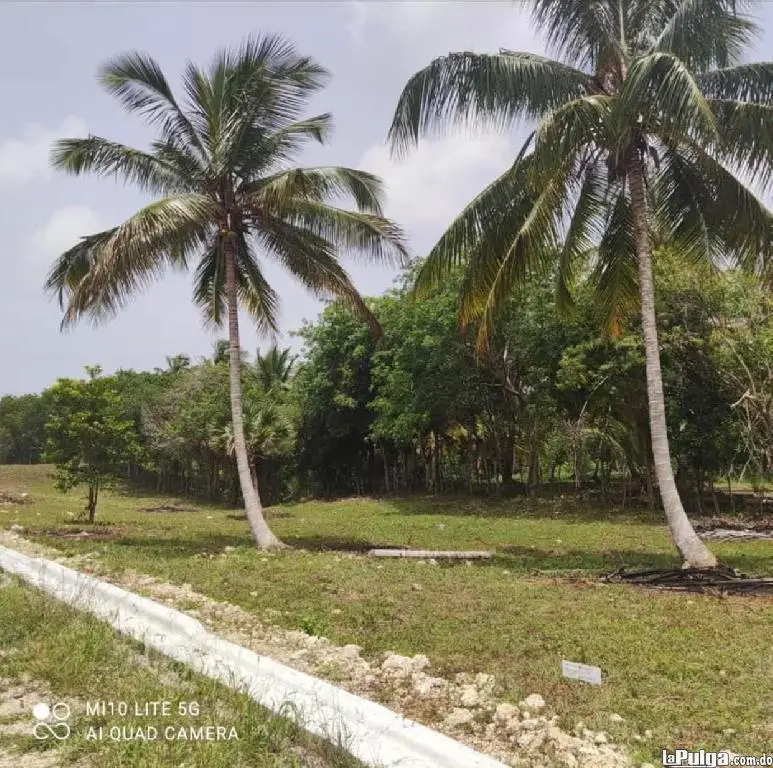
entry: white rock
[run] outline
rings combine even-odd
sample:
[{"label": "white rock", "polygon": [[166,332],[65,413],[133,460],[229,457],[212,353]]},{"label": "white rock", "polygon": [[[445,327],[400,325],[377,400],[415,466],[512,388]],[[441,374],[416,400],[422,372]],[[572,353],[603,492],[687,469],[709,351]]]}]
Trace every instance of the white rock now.
[{"label": "white rock", "polygon": [[481,697],[477,688],[471,684],[463,688],[460,698],[461,706],[470,708],[477,707],[481,704]]},{"label": "white rock", "polygon": [[620,723],[625,722],[624,718],[620,715],[616,713],[613,713],[609,715],[609,720],[612,722],[616,723]]},{"label": "white rock", "polygon": [[473,713],[464,708],[456,708],[445,718],[445,722],[448,726],[455,727],[468,724],[472,722],[474,718]]},{"label": "white rock", "polygon": [[519,715],[519,710],[515,705],[508,703],[500,703],[496,708],[494,715],[494,720],[495,722],[503,725],[514,719],[518,719]]},{"label": "white rock", "polygon": [[492,675],[484,673],[478,673],[475,678],[475,685],[482,691],[489,692],[493,689],[495,682],[495,677]]},{"label": "white rock", "polygon": [[420,675],[415,677],[413,683],[413,689],[419,696],[424,697],[428,696],[431,692],[433,687],[431,679],[421,673]]},{"label": "white rock", "polygon": [[522,749],[533,751],[542,746],[545,740],[545,731],[535,730],[522,733],[517,737],[516,742]]},{"label": "white rock", "polygon": [[443,678],[433,677],[429,676],[422,672],[414,673],[412,683],[414,691],[420,696],[425,697],[429,695],[435,689],[441,690],[445,687],[447,683]]},{"label": "white rock", "polygon": [[418,671],[426,669],[430,667],[431,663],[429,659],[426,655],[419,654],[414,656],[410,661],[410,665],[413,669]]},{"label": "white rock", "polygon": [[391,673],[398,676],[411,674],[412,660],[409,658],[398,654],[390,653],[386,657],[382,663],[381,666],[382,671]]},{"label": "white rock", "polygon": [[224,553],[230,553],[234,551],[235,551],[235,547],[231,546],[225,546],[223,550]]},{"label": "white rock", "polygon": [[341,648],[340,654],[343,658],[351,660],[356,660],[360,658],[360,654],[362,650],[360,646],[352,644],[347,644]]},{"label": "white rock", "polygon": [[645,730],[643,735],[645,739],[651,739],[653,735],[653,734],[652,730],[648,729],[646,730]]},{"label": "white rock", "polygon": [[16,524],[14,524],[10,526],[10,530],[16,532],[24,532],[25,528],[21,525],[14,523]]},{"label": "white rock", "polygon": [[542,709],[546,706],[546,702],[542,696],[538,694],[532,694],[528,696],[521,702],[521,706],[528,708],[530,710],[534,710],[538,711]]},{"label": "white rock", "polygon": [[606,744],[608,740],[606,734],[603,732],[599,732],[595,734],[594,740],[596,744]]}]

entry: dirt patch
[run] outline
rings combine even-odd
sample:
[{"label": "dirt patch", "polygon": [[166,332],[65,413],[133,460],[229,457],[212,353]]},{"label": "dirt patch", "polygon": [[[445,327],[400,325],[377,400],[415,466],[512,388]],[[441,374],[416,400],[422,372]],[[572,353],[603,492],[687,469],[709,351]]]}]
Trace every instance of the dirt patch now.
[{"label": "dirt patch", "polygon": [[70,530],[58,528],[48,529],[40,529],[26,532],[26,536],[37,537],[47,537],[59,539],[66,539],[104,541],[119,538],[129,529],[124,526],[102,525],[90,529]]},{"label": "dirt patch", "polygon": [[10,753],[0,748],[0,768],[59,768],[65,765],[60,759],[60,755],[55,751],[20,753]]},{"label": "dirt patch", "polygon": [[32,500],[29,493],[23,492],[17,492],[4,490],[0,490],[0,504],[19,505],[31,504]]},{"label": "dirt patch", "polygon": [[749,530],[757,532],[769,532],[773,533],[773,519],[766,517],[760,518],[719,516],[719,517],[700,518],[694,521],[694,526],[695,530],[701,533],[719,529],[732,530]]},{"label": "dirt patch", "polygon": [[171,503],[167,504],[163,504],[145,507],[139,507],[138,511],[146,513],[167,513],[186,512],[193,511],[193,508],[188,506],[178,504]]},{"label": "dirt patch", "polygon": [[[27,673],[15,679],[0,679],[0,740],[4,737],[32,737],[37,720],[33,715],[33,707],[39,703],[53,704],[61,701],[70,707],[71,712],[75,712],[82,703],[74,699],[58,699],[54,701],[50,687],[45,683],[34,679]],[[30,752],[10,751],[0,749],[0,768],[59,768],[66,765],[72,766],[72,762],[65,762],[61,753],[55,749],[43,752],[35,751]],[[76,768],[87,768],[87,763],[79,762]]]},{"label": "dirt patch", "polygon": [[703,538],[721,541],[744,540],[768,540],[773,539],[773,519],[765,517],[761,518],[735,517],[720,516],[696,520],[694,526]]},{"label": "dirt patch", "polygon": [[768,540],[773,539],[773,530],[736,529],[720,528],[716,528],[700,532],[703,539],[724,541],[735,540]]}]

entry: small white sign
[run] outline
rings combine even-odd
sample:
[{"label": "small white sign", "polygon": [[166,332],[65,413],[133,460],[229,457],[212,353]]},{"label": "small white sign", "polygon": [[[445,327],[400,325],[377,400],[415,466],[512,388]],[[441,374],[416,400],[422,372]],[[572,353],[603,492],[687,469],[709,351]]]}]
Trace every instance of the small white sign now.
[{"label": "small white sign", "polygon": [[602,681],[602,673],[599,667],[587,665],[580,663],[563,660],[561,664],[563,677],[580,680],[596,685],[601,685]]}]

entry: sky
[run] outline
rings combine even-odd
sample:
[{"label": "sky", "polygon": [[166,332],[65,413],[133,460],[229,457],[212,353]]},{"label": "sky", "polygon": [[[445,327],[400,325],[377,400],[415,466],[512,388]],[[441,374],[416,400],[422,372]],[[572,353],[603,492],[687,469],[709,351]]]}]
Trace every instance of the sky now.
[{"label": "sky", "polygon": [[[173,88],[188,60],[205,65],[219,49],[238,45],[248,34],[280,33],[331,71],[332,83],[310,102],[308,115],[332,111],[337,129],[325,147],[310,146],[300,159],[302,165],[347,165],[375,173],[385,180],[387,195],[386,213],[406,230],[413,254],[424,255],[454,216],[479,191],[511,163],[523,136],[523,128],[503,133],[456,134],[423,143],[403,160],[391,160],[385,138],[399,94],[409,77],[435,57],[455,50],[492,51],[504,48],[542,53],[545,49],[523,10],[509,2],[477,0],[466,2],[388,2],[376,0],[334,2],[128,2],[124,3],[0,2],[0,89],[5,101],[0,117],[0,220],[5,238],[0,258],[0,395],[40,391],[62,376],[81,376],[85,364],[100,364],[107,373],[119,368],[141,370],[164,366],[166,356],[184,353],[196,358],[210,354],[218,333],[206,332],[191,301],[191,276],[169,273],[108,323],[96,328],[85,321],[64,334],[59,331],[60,307],[41,290],[51,262],[82,236],[119,223],[148,201],[140,192],[110,179],[65,176],[51,171],[48,160],[51,144],[56,138],[94,134],[144,148],[153,134],[137,115],[127,115],[117,101],[101,89],[95,78],[99,65],[119,53],[136,49],[152,54],[162,66]],[[316,316],[322,307],[286,274],[269,263],[265,272],[282,299],[280,343],[299,344],[288,334]],[[343,260],[361,293],[375,296],[392,286],[396,270]],[[773,3],[763,3],[759,18],[765,31],[750,58],[769,58],[773,45]],[[271,341],[258,336],[245,316],[242,320],[242,343],[251,355]]]}]

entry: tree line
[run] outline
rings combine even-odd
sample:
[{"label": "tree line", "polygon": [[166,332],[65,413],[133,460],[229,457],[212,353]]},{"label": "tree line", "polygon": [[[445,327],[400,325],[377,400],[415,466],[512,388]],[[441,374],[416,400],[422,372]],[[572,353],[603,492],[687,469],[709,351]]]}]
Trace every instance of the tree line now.
[{"label": "tree line", "polygon": [[[416,492],[503,494],[574,493],[593,495],[599,503],[658,505],[650,445],[643,351],[636,317],[625,334],[598,335],[599,309],[591,279],[579,285],[575,308],[568,314],[557,309],[552,278],[537,282],[510,298],[486,353],[479,353],[474,332],[458,330],[458,275],[418,302],[410,292],[419,264],[407,269],[393,290],[368,302],[383,331],[377,340],[368,325],[340,303],[331,303],[317,320],[298,331],[304,345],[300,355],[274,347],[242,362],[244,424],[250,471],[268,503],[305,497]],[[713,512],[729,500],[727,485],[742,479],[760,490],[771,480],[773,408],[773,303],[759,279],[737,272],[685,265],[676,253],[658,252],[656,277],[661,354],[676,478],[683,500],[692,513]],[[137,452],[115,469],[116,478],[159,490],[236,504],[241,501],[231,428],[227,343],[218,341],[211,357],[194,363],[187,355],[168,356],[166,366],[149,372],[123,371],[98,378],[115,396],[103,407],[130,424]],[[61,382],[40,394],[0,399],[0,462],[35,462],[45,458],[46,423],[49,433],[62,415]],[[100,406],[90,403],[93,420],[100,416]]]}]

